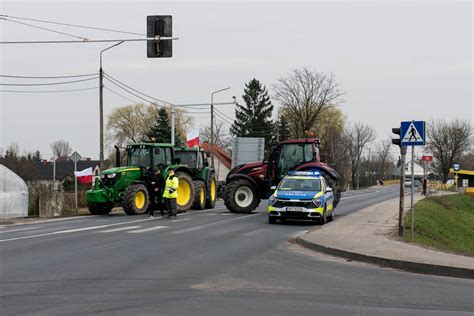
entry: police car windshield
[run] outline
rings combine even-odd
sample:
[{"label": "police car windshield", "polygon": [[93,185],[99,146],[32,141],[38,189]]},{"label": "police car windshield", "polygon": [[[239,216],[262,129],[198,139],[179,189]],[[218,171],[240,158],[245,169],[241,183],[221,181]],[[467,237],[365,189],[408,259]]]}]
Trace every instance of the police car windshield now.
[{"label": "police car windshield", "polygon": [[320,191],[321,189],[321,183],[320,179],[313,179],[309,178],[305,179],[301,178],[284,178],[281,183],[278,189],[278,190],[287,191]]}]

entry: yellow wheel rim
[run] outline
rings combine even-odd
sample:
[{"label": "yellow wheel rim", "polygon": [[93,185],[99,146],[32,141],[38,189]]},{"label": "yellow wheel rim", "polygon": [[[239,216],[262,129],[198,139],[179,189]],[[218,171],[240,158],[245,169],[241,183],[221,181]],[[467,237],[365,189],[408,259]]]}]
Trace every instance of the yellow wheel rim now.
[{"label": "yellow wheel rim", "polygon": [[135,204],[136,208],[141,209],[142,209],[145,203],[145,194],[141,191],[140,191],[136,193],[135,198]]},{"label": "yellow wheel rim", "polygon": [[200,201],[201,205],[204,204],[205,200],[205,192],[203,187],[201,187],[200,194]]},{"label": "yellow wheel rim", "polygon": [[177,204],[181,206],[187,205],[189,201],[191,198],[191,190],[190,185],[185,181],[181,181],[180,179],[178,189],[178,193]]},{"label": "yellow wheel rim", "polygon": [[211,200],[214,201],[216,196],[216,186],[215,179],[212,179],[211,181],[210,190],[211,196]]}]

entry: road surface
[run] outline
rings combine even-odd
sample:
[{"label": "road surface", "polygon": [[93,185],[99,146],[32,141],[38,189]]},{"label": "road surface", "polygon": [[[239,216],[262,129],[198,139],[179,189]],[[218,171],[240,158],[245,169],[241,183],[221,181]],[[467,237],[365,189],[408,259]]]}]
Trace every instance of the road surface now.
[{"label": "road surface", "polygon": [[[474,282],[470,280],[412,274],[344,260],[309,251],[289,242],[293,237],[309,229],[318,229],[317,225],[297,223],[293,224],[268,225],[263,203],[255,213],[248,215],[228,213],[220,201],[214,210],[196,211],[181,215],[175,220],[116,214],[107,217],[91,216],[32,224],[0,227],[0,315],[36,314],[43,315],[73,315],[96,314],[124,315],[189,314],[216,315],[231,314],[250,315],[254,314],[285,315],[291,314],[378,315],[443,315],[447,314],[470,315],[474,312]],[[398,196],[398,186],[344,193],[337,211],[338,216],[346,215],[378,202]]]}]

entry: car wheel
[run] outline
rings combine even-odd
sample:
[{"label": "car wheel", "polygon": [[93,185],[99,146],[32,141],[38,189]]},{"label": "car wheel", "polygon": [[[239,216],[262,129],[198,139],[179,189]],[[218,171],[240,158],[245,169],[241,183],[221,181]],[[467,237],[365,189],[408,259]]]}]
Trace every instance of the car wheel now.
[{"label": "car wheel", "polygon": [[269,216],[268,219],[269,224],[276,224],[277,220],[276,218],[272,217]]}]

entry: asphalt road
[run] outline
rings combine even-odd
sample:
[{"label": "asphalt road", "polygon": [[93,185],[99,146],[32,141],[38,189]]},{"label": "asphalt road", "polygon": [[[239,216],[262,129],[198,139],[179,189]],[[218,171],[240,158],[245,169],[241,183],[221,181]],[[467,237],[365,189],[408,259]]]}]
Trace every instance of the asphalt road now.
[{"label": "asphalt road", "polygon": [[[309,229],[318,229],[317,225],[297,223],[293,224],[269,225],[264,212],[264,204],[252,215],[229,214],[219,202],[215,210],[196,211],[181,215],[175,220],[158,218],[148,219],[143,216],[130,217],[123,214],[115,214],[107,217],[93,216],[31,224],[0,227],[0,315],[36,314],[41,315],[73,315],[96,314],[126,315],[189,314],[218,315],[229,314],[252,315],[260,314],[283,315],[293,314],[352,315],[443,315],[447,314],[468,315],[474,314],[474,281],[413,274],[344,260],[308,251],[288,241],[293,237]],[[338,216],[343,216],[372,204],[397,196],[397,187],[384,188],[345,193],[337,211]]]}]

